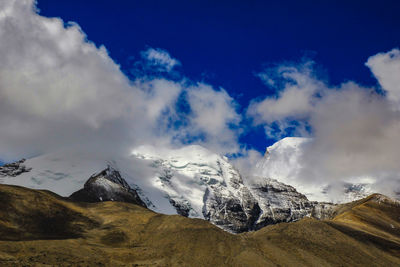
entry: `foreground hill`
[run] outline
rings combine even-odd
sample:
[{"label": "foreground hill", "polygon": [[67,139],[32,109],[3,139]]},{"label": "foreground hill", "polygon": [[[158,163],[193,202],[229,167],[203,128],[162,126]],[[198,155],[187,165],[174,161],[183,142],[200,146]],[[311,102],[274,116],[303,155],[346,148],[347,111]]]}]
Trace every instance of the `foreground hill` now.
[{"label": "foreground hill", "polygon": [[311,218],[306,218],[297,222],[279,224],[265,227],[258,231],[235,235],[228,233],[206,221],[198,219],[192,219],[177,215],[161,215],[140,206],[128,203],[110,201],[95,203],[71,202],[51,192],[35,190],[16,186],[0,185],[0,266],[70,265],[77,266],[247,266],[328,266],[333,265],[366,266],[400,266],[400,203],[380,195],[374,195],[359,201],[339,206],[332,211],[330,219],[321,221]]}]

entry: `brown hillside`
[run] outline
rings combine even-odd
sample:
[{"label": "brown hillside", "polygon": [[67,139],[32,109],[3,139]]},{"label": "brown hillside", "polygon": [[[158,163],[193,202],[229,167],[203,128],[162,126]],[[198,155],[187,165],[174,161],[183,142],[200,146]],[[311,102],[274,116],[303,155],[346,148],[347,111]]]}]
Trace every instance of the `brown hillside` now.
[{"label": "brown hillside", "polygon": [[179,266],[367,266],[400,266],[400,204],[380,195],[373,195],[361,201],[343,205],[336,211],[337,215],[332,220],[320,221],[308,218],[294,223],[284,223],[266,227],[258,231],[237,235],[230,234],[203,220],[191,219],[180,216],[170,216],[158,214],[139,206],[122,202],[78,203],[70,202],[48,191],[40,191],[14,186],[0,185],[0,266]]}]

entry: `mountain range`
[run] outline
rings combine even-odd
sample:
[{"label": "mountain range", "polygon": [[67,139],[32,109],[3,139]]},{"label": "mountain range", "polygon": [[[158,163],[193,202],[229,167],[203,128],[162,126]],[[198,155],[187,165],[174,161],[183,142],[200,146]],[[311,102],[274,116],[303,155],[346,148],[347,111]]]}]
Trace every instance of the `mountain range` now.
[{"label": "mountain range", "polygon": [[228,159],[197,145],[188,146],[178,149],[163,149],[150,146],[137,147],[129,156],[106,157],[100,154],[92,154],[80,151],[61,151],[7,164],[0,166],[0,264],[4,266],[54,264],[64,263],[75,266],[150,266],[323,266],[342,265],[361,266],[392,266],[400,264],[400,202],[380,194],[369,195],[368,186],[350,185],[343,189],[343,200],[352,200],[346,203],[329,203],[324,185],[308,190],[294,178],[301,167],[302,146],[309,140],[301,138],[286,138],[267,148],[265,155],[257,164],[253,176],[243,176]]},{"label": "mountain range", "polygon": [[[265,156],[256,166],[258,176],[243,177],[227,158],[214,153],[198,145],[187,146],[179,149],[164,149],[148,146],[137,147],[129,156],[109,158],[76,151],[63,151],[23,160],[0,167],[0,178],[2,183],[22,186],[35,189],[46,189],[65,197],[90,202],[112,200],[136,203],[163,214],[178,214],[186,217],[204,219],[225,230],[235,233],[257,230],[267,225],[298,220],[312,214],[324,217],[336,204],[321,201],[309,200],[304,192],[298,192],[296,188],[280,181],[294,183],[289,179],[297,171],[301,145],[308,140],[303,138],[285,138],[267,149]],[[369,194],[361,190],[343,192],[344,198],[350,200],[361,199]],[[125,191],[134,193],[127,195]],[[322,186],[319,193],[324,191]],[[119,192],[117,197],[115,192]]]}]

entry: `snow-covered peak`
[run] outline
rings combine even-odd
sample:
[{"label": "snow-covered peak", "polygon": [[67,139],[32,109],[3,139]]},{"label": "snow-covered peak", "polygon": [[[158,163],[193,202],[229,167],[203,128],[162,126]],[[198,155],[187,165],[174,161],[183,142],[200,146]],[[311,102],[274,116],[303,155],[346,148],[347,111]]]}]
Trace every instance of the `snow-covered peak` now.
[{"label": "snow-covered peak", "polygon": [[237,191],[239,187],[243,186],[242,180],[238,171],[228,162],[226,158],[198,145],[191,145],[177,149],[165,149],[149,146],[142,146],[133,150],[132,154],[134,157],[148,161],[155,171],[154,176],[150,178],[154,186],[163,190],[168,199],[175,207],[179,206],[180,212],[194,217],[203,218],[203,214],[205,202],[204,195],[207,190],[212,191],[217,189],[227,195],[237,195]]},{"label": "snow-covered peak", "polygon": [[[23,163],[25,171],[14,176],[8,175],[1,177],[1,182],[39,189],[47,189],[64,196],[68,196],[82,188],[89,177],[96,194],[100,192],[104,197],[116,192],[124,192],[123,188],[132,188],[149,209],[166,214],[175,214],[208,220],[216,225],[233,232],[241,232],[255,229],[273,223],[297,220],[310,214],[315,204],[307,199],[314,192],[322,194],[328,187],[306,187],[295,178],[301,166],[300,160],[304,146],[309,139],[295,138],[286,138],[268,148],[265,158],[257,164],[260,174],[258,178],[249,178],[245,184],[241,175],[226,158],[200,146],[193,145],[175,149],[169,149],[151,146],[142,146],[133,150],[131,155],[123,156],[115,156],[111,159],[101,154],[82,153],[81,151],[62,151],[29,159]],[[358,187],[349,184],[347,190],[353,194],[359,193]]]},{"label": "snow-covered peak", "polygon": [[[4,183],[13,184],[40,189],[47,189],[64,196],[68,196],[76,191],[80,192],[93,191],[104,199],[112,193],[124,191],[119,185],[125,188],[133,188],[149,209],[166,214],[179,214],[186,216],[205,219],[227,230],[234,232],[240,232],[255,229],[274,222],[295,220],[304,216],[310,212],[310,207],[307,200],[293,188],[289,187],[270,179],[266,179],[263,183],[252,186],[245,185],[240,174],[226,158],[200,146],[193,145],[177,149],[170,149],[148,146],[135,148],[130,156],[110,159],[98,154],[92,155],[75,151],[53,153],[30,159],[25,162],[29,171],[14,177],[8,176],[4,177]],[[86,185],[86,189],[80,190],[90,176],[90,188]]]},{"label": "snow-covered peak", "polygon": [[188,164],[193,163],[209,165],[215,165],[219,161],[227,161],[226,157],[221,156],[201,146],[197,145],[191,145],[185,146],[181,148],[176,149],[172,149],[160,148],[148,145],[144,146],[140,146],[136,148],[132,151],[132,155],[133,155],[139,158],[146,159],[150,160],[161,159],[168,161],[172,164],[177,168],[183,168]]}]

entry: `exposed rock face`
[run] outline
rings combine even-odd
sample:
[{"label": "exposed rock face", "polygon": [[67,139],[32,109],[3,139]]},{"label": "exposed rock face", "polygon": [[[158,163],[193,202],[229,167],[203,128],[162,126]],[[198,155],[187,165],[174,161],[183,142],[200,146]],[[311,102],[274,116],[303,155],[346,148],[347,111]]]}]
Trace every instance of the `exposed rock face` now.
[{"label": "exposed rock face", "polygon": [[237,198],[232,194],[224,194],[223,190],[215,190],[215,187],[212,191],[207,189],[204,198],[204,203],[203,212],[204,218],[212,223],[225,229],[236,233],[245,231],[254,230],[254,223],[257,219],[261,211],[257,202],[248,190],[247,188],[241,188],[241,198]]},{"label": "exposed rock face", "polygon": [[[283,222],[296,221],[306,216],[310,216],[318,202],[308,201],[306,196],[300,193],[293,187],[269,178],[255,177],[249,180],[258,182],[245,184],[240,174],[227,159],[198,146],[192,146],[164,154],[157,150],[143,149],[135,152],[135,156],[148,161],[150,166],[154,169],[156,174],[152,183],[164,192],[164,196],[174,208],[178,214],[188,217],[202,218],[228,231],[237,233],[259,229],[267,225]],[[319,206],[314,214],[326,212],[324,208]]]},{"label": "exposed rock face", "polygon": [[[293,187],[269,178],[257,178],[259,182],[246,187],[240,175],[234,168],[227,165],[228,171],[222,167],[223,163],[218,163],[219,169],[215,170],[204,170],[208,166],[202,165],[203,175],[221,175],[214,178],[203,176],[202,180],[207,181],[203,198],[202,214],[204,219],[230,232],[236,233],[257,230],[267,225],[298,220],[306,216],[311,216],[318,219],[328,219],[332,217],[336,208],[336,204],[314,202],[310,201]],[[72,194],[69,199],[76,201],[88,202],[117,201],[133,203],[146,207],[136,191],[130,187],[117,170],[109,166],[104,170],[91,176],[82,189]],[[197,214],[188,199],[181,195],[171,193],[165,197],[176,210],[178,214],[187,217],[192,217]],[[177,186],[173,181],[177,174],[175,169],[170,167],[164,168],[160,173],[159,180],[165,188],[171,191]],[[156,166],[166,166],[166,162],[158,161]]]},{"label": "exposed rock face", "polygon": [[99,173],[95,174],[84,184],[84,188],[72,194],[69,198],[75,201],[90,202],[113,201],[118,201],[131,203],[140,205],[146,207],[145,203],[142,201],[136,191],[132,189],[122,177],[118,171],[109,166],[107,168]]},{"label": "exposed rock face", "polygon": [[6,164],[0,167],[0,177],[3,176],[8,176],[15,177],[23,173],[28,172],[32,169],[27,167],[23,164],[25,161],[25,159],[21,159],[21,160],[12,163]]},{"label": "exposed rock face", "polygon": [[135,154],[137,157],[142,158],[148,161],[150,166],[156,171],[153,184],[159,188],[164,192],[164,196],[174,208],[178,214],[188,217],[203,218],[220,227],[228,231],[237,233],[255,229],[255,224],[261,212],[259,205],[252,193],[244,184],[240,173],[229,163],[227,159],[198,146],[191,146],[165,156],[163,155],[159,156],[157,152],[150,153],[147,151],[141,151]]},{"label": "exposed rock face", "polygon": [[[298,220],[306,216],[310,216],[316,203],[308,200],[306,196],[300,193],[293,187],[279,182],[273,179],[258,177],[252,180],[260,181],[249,185],[244,183],[240,174],[227,160],[214,154],[207,157],[204,151],[199,149],[195,157],[182,158],[175,154],[169,158],[161,158],[151,155],[141,154],[140,156],[152,160],[151,166],[158,170],[157,184],[164,190],[166,197],[180,215],[188,217],[198,217],[203,218],[228,231],[237,233],[259,229],[267,225]],[[202,200],[201,211],[194,205],[200,202],[200,196]],[[194,193],[198,192],[198,196]]]},{"label": "exposed rock face", "polygon": [[203,208],[203,216],[212,223],[225,229],[236,233],[245,231],[254,230],[254,224],[261,212],[260,207],[250,191],[243,183],[243,181],[240,175],[236,170],[232,168],[229,173],[230,177],[227,184],[212,184],[207,188],[203,198],[204,205]]},{"label": "exposed rock face", "polygon": [[279,182],[273,179],[265,178],[259,183],[251,185],[251,190],[258,202],[262,210],[262,213],[258,219],[255,228],[258,229],[267,225],[284,222],[296,221],[310,214],[313,208],[313,203],[308,200],[306,196],[300,193],[293,187]]},{"label": "exposed rock face", "polygon": [[171,198],[169,198],[169,202],[174,206],[178,214],[182,216],[189,217],[190,212],[191,208],[191,207],[190,203],[186,200],[175,200]]}]

